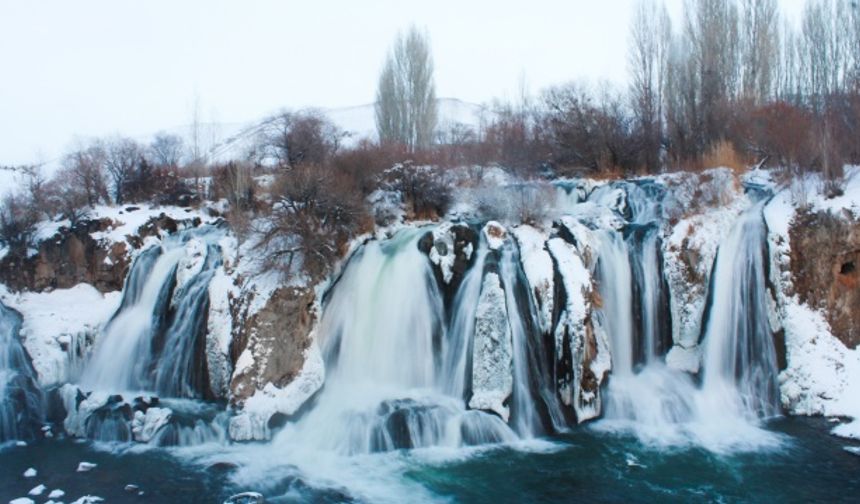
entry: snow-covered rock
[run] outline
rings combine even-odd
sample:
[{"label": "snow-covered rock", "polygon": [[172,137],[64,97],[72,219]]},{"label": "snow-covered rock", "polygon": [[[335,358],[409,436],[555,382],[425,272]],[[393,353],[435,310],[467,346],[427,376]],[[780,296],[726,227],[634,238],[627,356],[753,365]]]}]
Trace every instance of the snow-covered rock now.
[{"label": "snow-covered rock", "polygon": [[[593,323],[591,315],[591,299],[594,293],[591,275],[576,247],[559,238],[552,238],[547,243],[548,250],[556,262],[566,297],[566,305],[561,309],[554,335],[557,362],[570,365],[571,369],[562,371],[569,373],[562,382],[559,392],[564,403],[574,408],[578,423],[600,416],[601,410],[600,385],[611,366],[611,360],[608,341],[605,333],[599,325]],[[570,354],[570,363],[564,363],[564,353],[569,350]]]},{"label": "snow-covered rock", "polygon": [[473,394],[469,402],[469,408],[493,411],[507,422],[510,413],[508,407],[503,404],[511,394],[513,385],[512,364],[512,335],[507,316],[505,294],[498,275],[492,272],[485,274],[475,320],[473,368],[472,372]]},{"label": "snow-covered rock", "polygon": [[483,227],[482,232],[486,240],[489,250],[500,250],[503,246],[508,237],[508,233],[504,226],[503,226],[498,222],[494,221],[490,221]]},{"label": "snow-covered rock", "polygon": [[58,489],[54,489],[48,494],[48,498],[53,499],[57,499],[62,498],[65,494],[64,490]]},{"label": "snow-covered rock", "polygon": [[131,426],[133,436],[136,441],[147,443],[158,433],[160,429],[167,425],[171,420],[173,413],[170,408],[148,407],[145,412],[139,410],[135,411]]},{"label": "snow-covered rock", "polygon": [[452,224],[447,222],[438,226],[432,231],[433,243],[429,253],[429,257],[432,263],[436,265],[441,269],[444,283],[450,283],[453,277],[453,269],[456,258],[454,251],[454,237],[451,232]]},{"label": "snow-covered rock", "polygon": [[521,263],[528,282],[535,306],[537,307],[541,331],[547,335],[552,329],[552,316],[554,308],[554,271],[552,259],[545,245],[547,237],[535,228],[527,225],[521,225],[511,230],[519,246]]},{"label": "snow-covered rock", "polygon": [[232,279],[222,266],[217,269],[208,287],[209,301],[209,308],[207,320],[206,355],[210,390],[220,397],[227,397],[229,393],[229,387],[232,370],[229,354],[233,331],[233,318],[230,306],[230,295],[236,295],[236,289]]},{"label": "snow-covered rock", "polygon": [[58,289],[48,292],[25,292],[13,294],[0,287],[0,298],[6,305],[19,311],[24,318],[21,330],[22,342],[31,358],[41,385],[46,386],[62,383],[74,378],[100,331],[120,302],[120,292],[102,294],[89,284],[81,284],[69,289]]},{"label": "snow-covered rock", "polygon": [[9,501],[9,504],[35,504],[34,500],[27,497],[19,497],[21,498],[16,498]]},{"label": "snow-covered rock", "polygon": [[97,464],[89,462],[83,461],[81,462],[80,462],[77,468],[77,472],[88,472],[96,468]]},{"label": "snow-covered rock", "polygon": [[43,494],[47,488],[44,484],[41,484],[31,489],[28,493],[28,495],[33,496],[39,496]]},{"label": "snow-covered rock", "polygon": [[316,341],[312,339],[311,343],[305,353],[304,365],[296,378],[281,389],[268,382],[261,390],[257,390],[252,396],[245,401],[242,413],[232,418],[229,425],[230,438],[237,441],[264,440],[269,438],[270,433],[268,429],[268,421],[274,414],[279,413],[289,416],[295,414],[302,405],[315,393],[320,389],[324,381],[325,370],[321,353]]},{"label": "snow-covered rock", "polygon": [[31,467],[26,470],[22,475],[26,478],[32,478],[37,476],[37,471],[36,469]]}]

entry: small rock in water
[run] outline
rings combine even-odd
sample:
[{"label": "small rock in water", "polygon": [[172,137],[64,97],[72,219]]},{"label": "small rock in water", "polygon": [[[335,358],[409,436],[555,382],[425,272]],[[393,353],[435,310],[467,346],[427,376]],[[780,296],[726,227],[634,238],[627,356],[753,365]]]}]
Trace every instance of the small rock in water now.
[{"label": "small rock in water", "polygon": [[58,489],[53,489],[48,496],[51,499],[55,499],[63,497],[65,494],[64,490]]},{"label": "small rock in water", "polygon": [[129,484],[124,487],[124,489],[125,491],[130,492],[136,492],[140,489],[139,488],[137,485],[131,484]]},{"label": "small rock in water", "polygon": [[844,450],[855,455],[860,456],[860,446],[846,446],[845,445]]},{"label": "small rock in water", "polygon": [[244,492],[232,496],[225,500],[223,504],[263,504],[265,501],[263,495],[259,493],[255,492]]},{"label": "small rock in water", "polygon": [[36,476],[37,475],[37,471],[33,468],[31,467],[26,470],[22,475],[26,478],[32,478]]},{"label": "small rock in water", "polygon": [[9,504],[36,504],[34,503],[36,502],[29,498],[25,497],[19,497],[21,498],[17,498],[10,501]]},{"label": "small rock in water", "polygon": [[94,504],[105,501],[100,497],[96,496],[86,495],[71,503],[72,504]]},{"label": "small rock in water", "polygon": [[47,488],[44,484],[41,484],[31,489],[28,493],[28,495],[33,496],[38,496],[42,495]]},{"label": "small rock in water", "polygon": [[77,472],[88,472],[97,467],[97,464],[83,461],[85,462],[80,462],[78,468],[77,467]]},{"label": "small rock in water", "polygon": [[17,447],[26,447],[27,445],[28,444],[24,441],[16,441],[16,443],[15,443]]}]

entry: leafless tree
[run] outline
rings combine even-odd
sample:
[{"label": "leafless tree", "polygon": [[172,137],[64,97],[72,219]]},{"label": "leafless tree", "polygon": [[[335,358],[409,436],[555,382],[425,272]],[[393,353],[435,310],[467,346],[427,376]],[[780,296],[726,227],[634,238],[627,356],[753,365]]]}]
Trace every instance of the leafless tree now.
[{"label": "leafless tree", "polygon": [[283,168],[290,168],[305,164],[324,164],[338,151],[341,141],[345,134],[320,111],[311,109],[294,112],[285,111],[267,120],[258,141],[258,155],[265,159],[273,159],[277,165]]},{"label": "leafless tree", "polygon": [[92,207],[99,203],[108,199],[108,192],[104,176],[107,154],[102,142],[97,141],[87,146],[82,146],[65,156],[63,163],[64,169],[63,174],[68,177],[68,185],[78,187],[85,195],[87,204]]},{"label": "leafless tree", "polygon": [[180,136],[166,133],[160,133],[155,136],[150,144],[148,153],[151,161],[154,165],[162,167],[170,167],[174,168],[178,167],[185,151],[185,144]]},{"label": "leafless tree", "polygon": [[772,95],[779,50],[779,21],[777,5],[775,0],[743,0],[743,7],[741,24],[741,48],[742,96],[757,104],[767,101]]},{"label": "leafless tree", "polygon": [[653,0],[640,0],[631,23],[628,60],[631,75],[630,96],[642,145],[642,161],[646,169],[652,173],[660,169],[660,153],[663,131],[663,96],[669,49],[672,34],[671,21],[664,5]]},{"label": "leafless tree", "polygon": [[379,78],[375,107],[376,123],[380,141],[402,143],[410,151],[429,147],[433,141],[437,118],[435,86],[433,77],[434,69],[428,34],[412,26],[407,33],[398,35],[393,47],[387,58]]},{"label": "leafless tree", "polygon": [[5,196],[0,204],[0,245],[8,248],[12,254],[23,254],[33,243],[33,239],[39,219],[39,211],[35,204],[25,194],[9,194]]},{"label": "leafless tree", "polygon": [[132,177],[135,169],[141,160],[141,150],[138,144],[130,138],[117,137],[107,142],[105,150],[106,155],[105,160],[105,168],[111,180],[113,192],[114,202],[119,205],[124,203],[125,197],[126,185]]}]

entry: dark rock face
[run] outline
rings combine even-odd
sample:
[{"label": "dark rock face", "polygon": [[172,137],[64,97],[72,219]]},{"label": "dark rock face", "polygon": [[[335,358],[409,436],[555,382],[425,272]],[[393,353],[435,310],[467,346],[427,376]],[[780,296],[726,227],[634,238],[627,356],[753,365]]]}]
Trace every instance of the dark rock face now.
[{"label": "dark rock face", "polygon": [[[84,221],[71,228],[63,227],[52,237],[40,243],[36,254],[28,258],[11,254],[0,260],[0,282],[15,290],[39,291],[70,288],[80,283],[89,283],[102,292],[121,291],[130,266],[129,251],[125,243],[120,242],[111,244],[102,243],[92,237],[93,233],[110,230],[114,225],[112,219],[104,219]],[[160,232],[172,233],[183,227],[200,225],[200,219],[196,218],[185,221],[177,221],[162,214],[140,227],[135,235],[127,238],[133,248],[140,248],[146,237],[156,235]],[[127,211],[135,211],[130,206]]]},{"label": "dark rock face", "polygon": [[234,403],[238,403],[248,398],[259,388],[270,382],[277,387],[283,387],[292,381],[301,370],[304,363],[304,352],[310,342],[310,335],[315,319],[311,310],[314,299],[314,291],[310,289],[284,287],[276,290],[261,310],[247,318],[240,316],[246,322],[235,325],[238,333],[234,335],[231,350],[231,356],[234,365],[243,351],[250,350],[254,357],[254,363],[234,376],[230,386]]},{"label": "dark rock face", "polygon": [[107,248],[92,238],[91,233],[109,229],[112,223],[109,219],[84,221],[73,228],[61,228],[55,236],[40,243],[38,249],[38,254],[28,258],[9,256],[0,261],[0,281],[15,290],[41,291],[46,289],[69,288],[82,282],[90,283],[102,292],[121,290],[128,267],[127,249],[121,242]]},{"label": "dark rock face", "polygon": [[814,213],[804,212],[797,215],[790,230],[791,264],[794,287],[801,300],[812,306],[823,310],[834,335],[850,348],[856,348],[860,342],[860,222],[847,213],[836,215],[825,212]]}]

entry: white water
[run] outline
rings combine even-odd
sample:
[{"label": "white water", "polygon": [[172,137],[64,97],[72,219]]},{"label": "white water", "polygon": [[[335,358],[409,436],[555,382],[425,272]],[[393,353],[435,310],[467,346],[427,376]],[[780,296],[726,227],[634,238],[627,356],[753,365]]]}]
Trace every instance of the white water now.
[{"label": "white water", "polygon": [[598,259],[597,274],[599,289],[603,307],[601,311],[603,324],[610,337],[613,376],[632,375],[634,363],[633,357],[632,288],[632,277],[627,247],[620,232],[608,230],[600,230],[596,232],[598,243]]},{"label": "white water", "polygon": [[[711,281],[710,316],[705,327],[703,384],[698,387],[688,374],[666,368],[653,352],[656,347],[647,305],[643,322],[646,343],[645,368],[634,373],[627,352],[635,345],[628,335],[627,324],[612,324],[612,317],[622,317],[626,308],[615,307],[608,310],[609,326],[613,348],[613,369],[607,392],[605,419],[595,428],[631,432],[647,443],[661,446],[693,443],[714,451],[751,450],[780,445],[778,437],[760,428],[760,418],[778,412],[775,402],[775,381],[777,373],[772,339],[768,326],[763,258],[764,230],[760,203],[743,214],[721,245]],[[610,239],[601,243],[601,259],[610,258],[605,264],[614,264],[615,268],[601,270],[606,280],[601,289],[605,304],[627,302],[627,296],[614,290],[623,289],[628,277],[616,241]],[[649,303],[649,286],[646,282],[642,294],[642,303]],[[645,252],[642,261],[653,260]]]},{"label": "white water", "polygon": [[[134,262],[124,289],[123,300],[120,307],[99,338],[93,354],[79,382],[84,388],[108,391],[149,391],[168,396],[185,397],[201,396],[202,380],[193,372],[195,351],[201,331],[205,331],[205,311],[208,306],[208,285],[216,268],[220,263],[220,251],[214,243],[223,234],[215,228],[181,232],[164,240],[163,244],[142,252]],[[177,272],[182,262],[187,271]],[[180,272],[183,276],[183,282],[178,282]]]},{"label": "white water", "polygon": [[[339,280],[325,309],[317,334],[325,356],[327,370],[326,385],[313,408],[299,422],[286,426],[273,443],[289,450],[300,449],[347,455],[406,448],[437,446],[457,447],[466,444],[511,440],[516,438],[502,420],[490,414],[467,410],[462,396],[451,383],[448,372],[437,360],[439,346],[446,337],[442,299],[427,257],[417,247],[420,231],[403,231],[385,243],[370,242],[350,263]],[[463,359],[454,355],[455,363]]]},{"label": "white water", "polygon": [[27,425],[38,420],[41,415],[41,395],[36,386],[35,373],[18,338],[21,322],[21,318],[17,313],[0,303],[0,441],[19,438],[27,434]]},{"label": "white water", "polygon": [[704,334],[704,369],[703,392],[719,398],[723,415],[744,416],[752,418],[772,416],[778,413],[777,372],[776,356],[768,319],[767,293],[765,282],[765,230],[761,211],[764,203],[759,203],[743,214],[719,249],[713,275],[710,309]]}]

